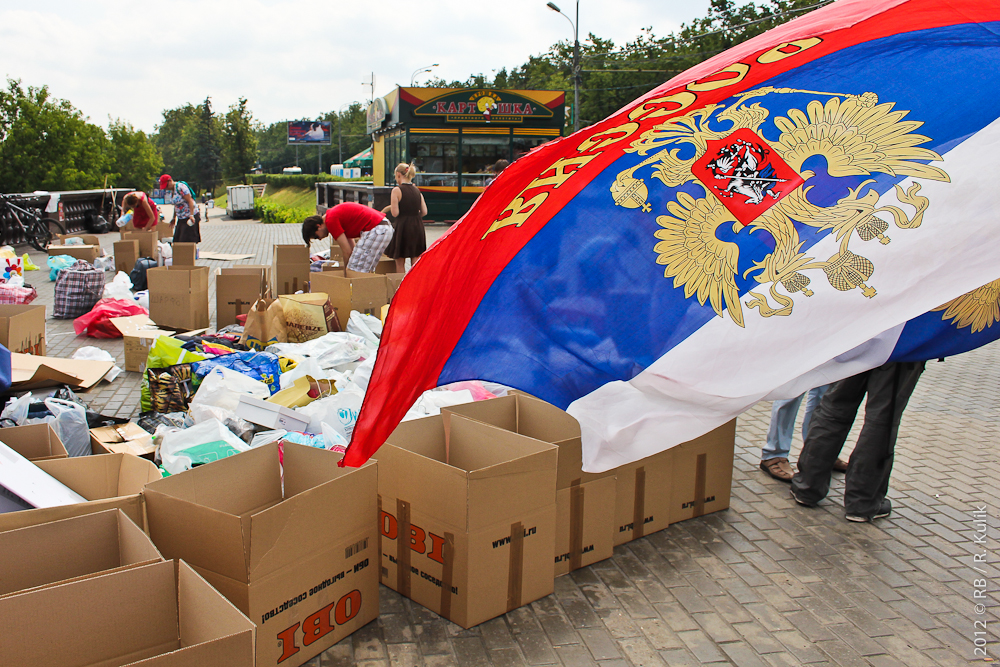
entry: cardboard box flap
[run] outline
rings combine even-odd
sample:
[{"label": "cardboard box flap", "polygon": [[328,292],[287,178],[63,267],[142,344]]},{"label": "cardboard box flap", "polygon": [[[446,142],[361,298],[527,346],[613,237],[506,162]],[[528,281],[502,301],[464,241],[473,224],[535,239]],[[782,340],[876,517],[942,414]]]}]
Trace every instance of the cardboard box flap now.
[{"label": "cardboard box flap", "polygon": [[173,562],[159,562],[29,592],[0,599],[0,618],[4,618],[4,632],[7,637],[32,637],[30,642],[3,642],[0,646],[0,663],[7,665],[37,664],[38,647],[44,647],[46,664],[72,666],[119,665],[154,656],[178,648],[177,594]]},{"label": "cardboard box flap", "polygon": [[[204,569],[231,579],[245,583],[249,582],[248,560],[250,535],[244,528],[240,517],[203,506],[194,502],[175,497],[156,490],[154,482],[144,492],[147,519],[151,538],[166,558],[182,558]],[[204,539],[205,534],[212,535],[211,540]]]},{"label": "cardboard box flap", "polygon": [[112,324],[123,336],[130,335],[169,335],[174,332],[160,329],[156,323],[146,315],[135,315],[135,316],[111,318],[110,320]]},{"label": "cardboard box flap", "polygon": [[[441,461],[429,458],[387,442],[378,452],[379,472],[379,487],[384,503],[389,503],[390,507],[387,511],[395,513],[394,507],[397,500],[405,501],[416,507],[435,507],[435,517],[458,532],[464,532],[468,526],[467,500],[468,494],[468,474]],[[426,483],[427,479],[435,479],[433,486]]]},{"label": "cardboard box flap", "polygon": [[160,555],[143,532],[130,521],[118,509],[101,512],[0,533],[0,595],[42,586],[128,565],[161,560]]},{"label": "cardboard box flap", "polygon": [[450,464],[468,471],[473,480],[501,475],[516,474],[531,470],[530,464],[519,462],[522,458],[540,452],[550,451],[557,457],[557,448],[550,444],[523,435],[481,422],[466,418],[453,413],[446,421],[450,424]]},{"label": "cardboard box flap", "polygon": [[37,423],[0,429],[0,442],[4,443],[30,461],[34,461],[68,457],[68,453],[50,423]]},{"label": "cardboard box flap", "polygon": [[[123,454],[112,454],[109,455],[77,457],[36,462],[37,466],[88,500],[111,498],[130,494],[119,490]],[[131,493],[138,493],[134,489]]]},{"label": "cardboard box flap", "polygon": [[503,397],[446,407],[441,411],[456,414],[510,431],[517,432],[518,423],[517,402],[517,395],[509,395]]},{"label": "cardboard box flap", "polygon": [[13,353],[11,357],[11,375],[12,387],[18,390],[65,384],[75,388],[88,389],[100,382],[114,366],[114,362],[106,361],[67,359]]},{"label": "cardboard box flap", "polygon": [[293,245],[279,245],[275,244],[273,249],[274,255],[274,264],[284,264],[288,263],[297,264],[304,262],[309,264],[309,248],[301,244]]},{"label": "cardboard box flap", "polygon": [[556,443],[569,439],[581,437],[581,428],[579,422],[573,417],[564,411],[546,402],[536,398],[524,395],[515,395],[518,411],[517,419],[518,423],[518,432],[533,438],[547,442]]},{"label": "cardboard box flap", "polygon": [[[186,647],[248,632],[253,633],[255,625],[228,600],[214,591],[196,571],[183,561],[177,561],[177,573],[180,641],[182,646]],[[252,664],[252,642],[247,645],[251,653],[246,664]],[[199,664],[221,664],[213,662],[204,662]]]},{"label": "cardboard box flap", "polygon": [[374,463],[356,469],[338,468],[335,462],[340,459],[325,451],[292,443],[285,443],[284,458],[286,464],[284,470],[286,484],[310,463],[326,468],[321,458],[327,459],[343,474],[318,480],[319,484],[288,497],[277,505],[252,515],[250,567],[251,583],[302,559],[301,553],[320,554],[326,552],[349,536],[365,530],[377,515],[375,496],[369,490],[377,487],[377,469]]}]

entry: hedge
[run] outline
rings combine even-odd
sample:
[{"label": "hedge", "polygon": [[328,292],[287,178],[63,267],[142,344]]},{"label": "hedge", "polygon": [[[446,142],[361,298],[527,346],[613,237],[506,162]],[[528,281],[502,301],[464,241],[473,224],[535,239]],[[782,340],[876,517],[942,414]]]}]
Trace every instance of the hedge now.
[{"label": "hedge", "polygon": [[276,188],[297,187],[313,190],[317,182],[349,182],[370,181],[370,178],[351,179],[325,174],[297,174],[293,175],[271,174],[251,174],[246,176],[247,184],[255,184],[266,183]]},{"label": "hedge", "polygon": [[256,197],[254,200],[254,217],[264,223],[271,224],[282,224],[301,223],[304,217],[302,209],[290,207],[268,200],[264,198]]}]

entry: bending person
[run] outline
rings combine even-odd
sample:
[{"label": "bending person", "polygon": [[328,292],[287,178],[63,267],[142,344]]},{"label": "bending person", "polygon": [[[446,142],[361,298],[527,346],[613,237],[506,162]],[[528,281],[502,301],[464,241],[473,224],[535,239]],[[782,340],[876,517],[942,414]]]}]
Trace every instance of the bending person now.
[{"label": "bending person", "polygon": [[131,222],[134,227],[139,230],[147,228],[147,226],[151,229],[157,225],[159,216],[156,204],[149,199],[148,195],[145,192],[137,191],[126,194],[122,202],[122,208],[126,211],[133,211],[133,216]]},{"label": "bending person", "polygon": [[[329,208],[323,216],[315,215],[305,218],[302,224],[302,237],[308,247],[313,240],[321,240],[329,236],[340,246],[347,269],[357,272],[372,273],[393,236],[393,230],[389,222],[381,212],[358,203],[346,202]],[[352,240],[360,237],[356,245]]]}]

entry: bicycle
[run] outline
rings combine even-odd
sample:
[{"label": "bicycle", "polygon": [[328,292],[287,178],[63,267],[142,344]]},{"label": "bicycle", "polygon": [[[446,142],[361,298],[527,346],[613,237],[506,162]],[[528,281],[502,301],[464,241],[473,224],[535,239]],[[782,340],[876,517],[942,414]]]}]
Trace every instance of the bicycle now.
[{"label": "bicycle", "polygon": [[43,252],[47,251],[55,234],[65,234],[65,228],[61,223],[53,219],[44,217],[37,209],[29,208],[23,208],[13,202],[25,200],[15,195],[0,194],[0,221],[6,222],[11,220],[10,229],[19,229],[27,242],[36,249]]}]

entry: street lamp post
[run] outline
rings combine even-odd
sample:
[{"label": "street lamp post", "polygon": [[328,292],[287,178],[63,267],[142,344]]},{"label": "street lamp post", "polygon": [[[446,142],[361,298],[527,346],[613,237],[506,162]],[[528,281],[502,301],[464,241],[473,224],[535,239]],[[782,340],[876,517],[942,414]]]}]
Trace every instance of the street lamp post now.
[{"label": "street lamp post", "polygon": [[343,165],[342,152],[342,114],[343,110],[348,108],[352,105],[349,103],[342,106],[338,111],[338,150],[339,164]]},{"label": "street lamp post", "polygon": [[434,68],[440,65],[436,63],[431,65],[423,67],[415,71],[411,76],[411,81],[410,86],[413,87],[414,85],[416,75],[427,72],[429,72]]},{"label": "street lamp post", "polygon": [[550,9],[562,15],[571,23],[574,33],[573,72],[574,96],[574,120],[573,125],[574,132],[578,131],[580,127],[579,97],[580,77],[579,50],[578,28],[579,24],[579,0],[576,0],[576,22],[571,19],[553,2],[548,2],[546,6]]}]

